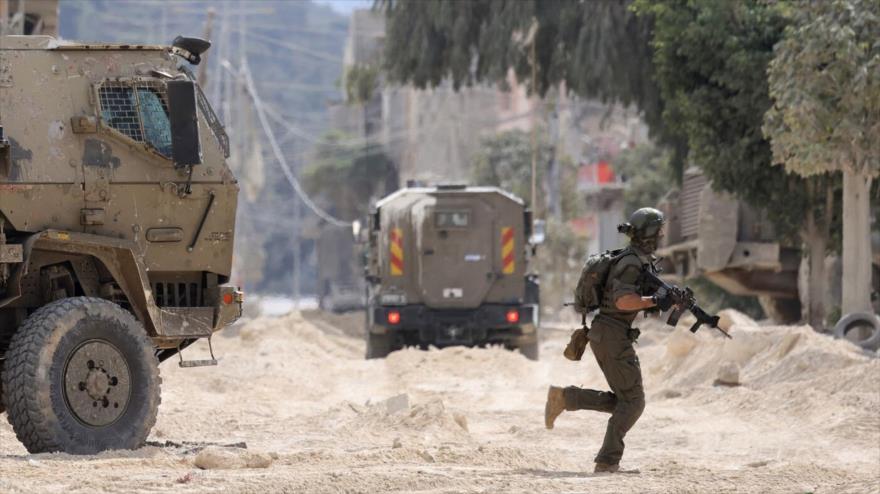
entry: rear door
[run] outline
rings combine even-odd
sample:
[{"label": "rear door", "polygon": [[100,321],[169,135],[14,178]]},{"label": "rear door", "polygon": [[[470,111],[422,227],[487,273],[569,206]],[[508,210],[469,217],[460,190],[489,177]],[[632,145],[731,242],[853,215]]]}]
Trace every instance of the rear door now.
[{"label": "rear door", "polygon": [[423,299],[428,306],[438,308],[474,308],[480,305],[497,277],[494,243],[494,207],[477,196],[463,195],[439,196],[436,202],[425,209],[425,214],[421,216],[421,231],[418,244],[420,287]]}]

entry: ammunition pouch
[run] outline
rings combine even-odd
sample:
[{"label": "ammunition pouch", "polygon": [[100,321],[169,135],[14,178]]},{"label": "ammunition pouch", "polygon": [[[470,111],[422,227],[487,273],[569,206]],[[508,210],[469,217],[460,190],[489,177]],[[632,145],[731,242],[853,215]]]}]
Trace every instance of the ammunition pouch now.
[{"label": "ammunition pouch", "polygon": [[572,334],[569,342],[564,350],[563,355],[568,359],[574,361],[580,361],[584,353],[589,340],[589,327],[584,326],[574,330]]}]

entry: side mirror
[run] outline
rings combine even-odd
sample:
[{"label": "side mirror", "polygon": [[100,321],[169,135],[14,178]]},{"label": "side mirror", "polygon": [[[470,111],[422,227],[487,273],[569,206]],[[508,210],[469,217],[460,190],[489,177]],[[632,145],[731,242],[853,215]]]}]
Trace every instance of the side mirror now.
[{"label": "side mirror", "polygon": [[199,133],[196,95],[194,82],[186,80],[173,80],[167,82],[167,89],[172,145],[172,159],[176,167],[184,167],[202,163]]},{"label": "side mirror", "polygon": [[532,245],[539,245],[545,242],[545,227],[546,225],[545,220],[534,220],[531,235],[528,242]]},{"label": "side mirror", "polygon": [[362,230],[362,226],[360,221],[358,220],[354,220],[351,225],[353,237],[354,237],[355,241],[359,241],[360,239],[360,234]]}]

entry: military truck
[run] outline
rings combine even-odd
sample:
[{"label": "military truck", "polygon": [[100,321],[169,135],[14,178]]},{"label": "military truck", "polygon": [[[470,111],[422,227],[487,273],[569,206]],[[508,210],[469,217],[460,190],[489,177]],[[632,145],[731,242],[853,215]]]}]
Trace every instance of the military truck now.
[{"label": "military truck", "polygon": [[532,235],[532,219],[522,200],[496,187],[468,187],[461,185],[440,185],[429,187],[409,187],[401,189],[378,201],[370,215],[367,231],[366,275],[367,285],[366,336],[366,358],[383,358],[393,351],[405,346],[498,345],[520,350],[529,359],[538,359],[539,295],[538,276],[530,271],[530,262],[541,235]]},{"label": "military truck", "polygon": [[229,145],[225,131],[185,63],[197,63],[210,44],[199,39],[177,37],[173,46],[90,44],[61,41],[48,36],[0,36],[0,384],[0,401],[18,438],[31,453],[54,451],[84,453],[141,447],[154,423],[160,399],[159,363],[177,354],[182,366],[213,365],[217,360],[184,361],[180,351],[235,321],[241,312],[242,292],[229,284],[238,185],[225,162]]}]

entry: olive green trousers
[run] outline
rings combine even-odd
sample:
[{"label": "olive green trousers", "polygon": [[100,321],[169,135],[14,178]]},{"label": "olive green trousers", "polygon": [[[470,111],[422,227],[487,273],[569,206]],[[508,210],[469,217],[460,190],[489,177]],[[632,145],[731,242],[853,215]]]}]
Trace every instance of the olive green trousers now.
[{"label": "olive green trousers", "polygon": [[633,346],[635,330],[627,330],[622,323],[613,324],[595,320],[589,332],[590,346],[612,392],[578,388],[573,386],[563,389],[567,411],[590,410],[610,413],[603,444],[595,459],[596,463],[618,464],[624,452],[624,437],[641,415],[645,406],[645,398],[639,361]]}]

